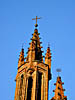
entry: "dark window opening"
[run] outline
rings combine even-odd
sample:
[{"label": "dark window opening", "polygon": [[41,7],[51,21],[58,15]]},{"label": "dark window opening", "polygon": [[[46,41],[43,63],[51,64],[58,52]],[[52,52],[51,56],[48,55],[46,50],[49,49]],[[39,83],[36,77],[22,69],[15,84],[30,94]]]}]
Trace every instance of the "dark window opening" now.
[{"label": "dark window opening", "polygon": [[61,95],[58,91],[58,95],[61,96]]},{"label": "dark window opening", "polygon": [[23,75],[21,75],[21,79],[20,86],[20,96],[22,96],[22,92],[23,80]]},{"label": "dark window opening", "polygon": [[38,73],[38,87],[37,91],[38,89],[37,94],[37,100],[41,100],[41,89],[42,77],[42,73]]},{"label": "dark window opening", "polygon": [[58,89],[60,90],[61,89],[58,85]]},{"label": "dark window opening", "polygon": [[27,100],[31,100],[32,87],[33,80],[32,77],[29,77],[28,81],[28,85],[27,94]]},{"label": "dark window opening", "polygon": [[23,75],[21,75],[21,87],[23,84]]}]

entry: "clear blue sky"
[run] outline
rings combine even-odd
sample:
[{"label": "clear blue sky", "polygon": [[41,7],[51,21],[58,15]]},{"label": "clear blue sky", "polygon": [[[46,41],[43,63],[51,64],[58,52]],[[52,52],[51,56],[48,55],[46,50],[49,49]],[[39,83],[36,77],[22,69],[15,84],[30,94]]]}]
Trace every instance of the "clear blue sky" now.
[{"label": "clear blue sky", "polygon": [[62,69],[61,78],[62,76],[62,81],[64,81],[64,87],[66,90],[65,95],[67,95],[68,99],[69,100],[75,100],[75,56],[75,0],[0,0],[0,99],[3,100],[14,100],[15,91],[15,87],[16,85],[14,80],[16,76],[17,72],[17,67],[19,55],[22,45],[23,42],[24,44],[25,52],[27,52],[27,49],[29,46],[30,39],[32,35],[31,35],[34,31],[34,27],[35,21],[32,21],[32,18],[36,17],[34,16],[42,17],[42,19],[40,20],[38,20],[39,27],[38,27],[40,34],[41,39],[44,52],[43,56],[46,52],[46,49],[49,41],[51,46],[52,60],[52,79],[50,83],[49,95],[49,99],[50,98],[55,94],[52,92],[54,88],[55,89],[54,85],[53,85],[56,80],[57,73],[56,72],[56,68],[60,68]]}]

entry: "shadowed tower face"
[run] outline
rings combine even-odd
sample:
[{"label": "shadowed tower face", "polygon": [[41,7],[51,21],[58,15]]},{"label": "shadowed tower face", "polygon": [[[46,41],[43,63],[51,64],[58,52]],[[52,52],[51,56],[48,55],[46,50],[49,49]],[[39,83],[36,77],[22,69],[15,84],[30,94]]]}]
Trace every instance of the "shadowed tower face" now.
[{"label": "shadowed tower face", "polygon": [[[16,81],[15,97],[15,99],[13,100],[48,100],[48,83],[51,78],[51,56],[50,49],[48,46],[47,51],[45,58],[45,63],[43,60],[43,56],[42,54],[43,50],[42,52],[41,47],[42,49],[40,40],[39,35],[41,33],[38,33],[38,29],[36,27],[38,26],[36,23],[33,35],[31,39],[31,42],[29,43],[30,45],[29,49],[28,47],[27,57],[26,57],[24,58],[24,51],[23,47],[22,50],[21,50],[19,59],[18,64],[18,69],[15,81]],[[25,59],[26,58],[26,61]]]}]

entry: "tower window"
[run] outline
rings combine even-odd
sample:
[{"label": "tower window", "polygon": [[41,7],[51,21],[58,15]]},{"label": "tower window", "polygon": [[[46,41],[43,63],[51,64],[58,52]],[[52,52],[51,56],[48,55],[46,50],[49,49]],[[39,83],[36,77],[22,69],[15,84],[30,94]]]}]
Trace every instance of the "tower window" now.
[{"label": "tower window", "polygon": [[23,84],[23,73],[21,76],[21,84]]},{"label": "tower window", "polygon": [[28,81],[28,85],[27,94],[27,100],[31,100],[32,88],[33,81],[32,77],[29,77]]},{"label": "tower window", "polygon": [[38,91],[37,96],[37,100],[41,100],[41,89],[42,77],[42,73],[39,72],[38,75],[38,86],[37,89],[38,87],[37,91],[38,89],[37,93]]},{"label": "tower window", "polygon": [[23,81],[23,73],[21,76],[20,88],[20,98],[19,96],[20,100],[22,95],[22,91]]}]

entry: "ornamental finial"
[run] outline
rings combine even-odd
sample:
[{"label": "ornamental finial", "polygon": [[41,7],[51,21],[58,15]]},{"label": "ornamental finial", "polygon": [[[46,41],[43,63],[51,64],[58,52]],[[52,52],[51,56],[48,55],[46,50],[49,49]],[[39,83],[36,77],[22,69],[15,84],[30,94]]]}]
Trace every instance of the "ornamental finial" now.
[{"label": "ornamental finial", "polygon": [[41,17],[38,18],[37,15],[35,19],[34,17],[32,20],[36,20],[35,28],[36,27],[38,27],[37,20],[37,19],[41,19]]}]

